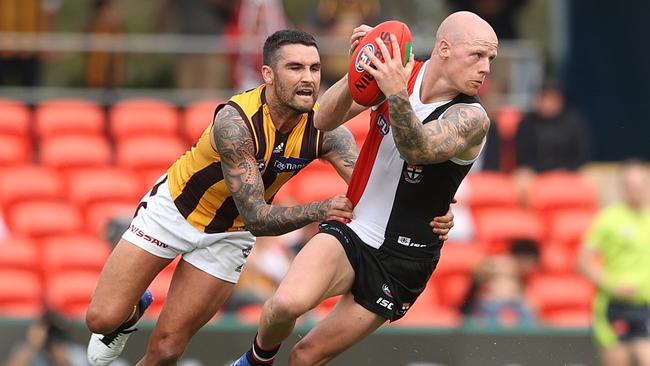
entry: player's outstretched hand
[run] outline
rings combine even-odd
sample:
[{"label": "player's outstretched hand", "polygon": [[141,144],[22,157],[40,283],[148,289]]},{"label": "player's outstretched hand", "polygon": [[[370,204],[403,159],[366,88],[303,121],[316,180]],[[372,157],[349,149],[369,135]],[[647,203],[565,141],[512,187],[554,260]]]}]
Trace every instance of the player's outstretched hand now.
[{"label": "player's outstretched hand", "polygon": [[325,201],[327,206],[326,216],[325,220],[335,220],[344,223],[349,223],[353,218],[353,206],[350,200],[346,196],[345,194],[340,194]]}]

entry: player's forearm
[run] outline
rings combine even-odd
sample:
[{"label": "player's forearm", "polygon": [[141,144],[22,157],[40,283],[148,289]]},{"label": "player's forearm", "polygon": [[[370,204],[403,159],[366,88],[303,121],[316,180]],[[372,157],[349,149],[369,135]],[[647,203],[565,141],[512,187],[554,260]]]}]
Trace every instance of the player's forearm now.
[{"label": "player's forearm", "polygon": [[326,201],[319,201],[302,205],[287,207],[268,205],[267,204],[250,208],[245,216],[246,227],[254,236],[274,236],[287,233],[307,225],[311,223],[325,220],[328,207]]},{"label": "player's forearm", "polygon": [[352,98],[347,85],[347,75],[346,75],[329,88],[319,99],[319,108],[315,115],[314,122],[315,127],[321,130],[330,131],[341,125],[347,120],[347,116],[352,104]]}]

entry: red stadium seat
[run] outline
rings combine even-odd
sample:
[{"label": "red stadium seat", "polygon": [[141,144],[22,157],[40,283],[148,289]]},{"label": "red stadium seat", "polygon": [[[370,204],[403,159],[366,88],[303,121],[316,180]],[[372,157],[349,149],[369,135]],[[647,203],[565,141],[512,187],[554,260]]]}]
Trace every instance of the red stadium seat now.
[{"label": "red stadium seat", "polygon": [[12,100],[0,99],[0,135],[6,136],[7,135],[26,138],[29,136],[29,127],[31,115],[28,107],[21,102]]},{"label": "red stadium seat", "polygon": [[85,271],[81,272],[67,271],[51,275],[46,278],[45,298],[49,307],[59,313],[72,319],[80,320],[84,318],[87,309],[90,302],[91,296],[95,289],[99,276],[99,272],[93,273]]},{"label": "red stadium seat", "polygon": [[573,210],[563,210],[555,212],[550,216],[549,229],[550,239],[562,244],[574,247],[578,246],[581,242],[584,234],[591,224],[595,213],[592,209],[575,209]]},{"label": "red stadium seat", "polygon": [[554,241],[550,241],[539,247],[541,248],[540,261],[541,268],[545,273],[554,274],[568,274],[575,273],[576,267],[576,263],[577,247],[571,247]]},{"label": "red stadium seat", "polygon": [[106,139],[101,136],[74,136],[69,135],[65,136],[47,138],[42,144],[39,156],[40,162],[47,167],[69,171],[77,169],[102,168],[111,163],[112,155],[111,147]]},{"label": "red stadium seat", "polygon": [[39,316],[43,310],[42,293],[43,295],[42,284],[37,273],[33,271],[29,271],[7,270],[0,267],[0,316],[33,318]]},{"label": "red stadium seat", "polygon": [[153,99],[131,99],[121,101],[116,103],[111,107],[109,115],[109,123],[110,133],[116,141],[120,141],[125,138],[138,138],[152,136],[176,136],[180,132],[179,125],[179,116],[176,107],[172,104],[166,101]]},{"label": "red stadium seat", "polygon": [[81,215],[73,205],[62,202],[28,202],[15,204],[8,212],[7,223],[10,231],[16,235],[24,235],[30,237],[41,237],[49,235],[67,234],[79,232],[82,228],[82,219]]},{"label": "red stadium seat", "polygon": [[440,259],[434,272],[433,278],[438,278],[445,275],[450,274],[462,273],[466,274],[471,273],[478,264],[482,261],[485,256],[483,249],[479,244],[449,241],[444,244],[444,245],[441,251]]},{"label": "red stadium seat", "polygon": [[137,207],[137,203],[119,203],[110,202],[106,203],[98,203],[92,204],[85,208],[85,217],[84,219],[85,223],[84,227],[89,234],[96,235],[102,235],[109,221],[114,218],[121,217],[132,217]]},{"label": "red stadium seat", "polygon": [[211,125],[216,107],[225,101],[219,100],[208,100],[206,101],[202,101],[194,102],[186,106],[183,112],[183,129],[182,133],[185,139],[192,144],[197,141],[206,128]]},{"label": "red stadium seat", "polygon": [[466,296],[471,284],[472,277],[472,273],[462,273],[460,272],[447,274],[439,277],[435,277],[435,272],[431,279],[435,282],[438,294],[439,303],[443,306],[451,308],[458,309],[462,303]]},{"label": "red stadium seat", "polygon": [[117,166],[134,170],[141,170],[145,169],[152,170],[157,169],[161,174],[165,171],[187,150],[185,144],[177,137],[160,137],[153,136],[149,137],[130,138],[119,141],[117,147]]},{"label": "red stadium seat", "polygon": [[542,319],[551,318],[558,312],[563,312],[569,310],[573,311],[577,310],[584,311],[589,311],[595,292],[593,285],[587,279],[574,275],[539,275],[532,278],[528,284],[527,289],[527,296],[536,307]]},{"label": "red stadium seat", "polygon": [[64,198],[64,183],[62,177],[55,171],[40,166],[25,165],[3,170],[0,174],[0,206],[6,208],[15,203],[36,200],[60,200]]},{"label": "red stadium seat", "polygon": [[82,272],[99,273],[102,269],[111,250],[111,245],[107,242],[96,237],[79,235],[68,235],[64,236],[51,236],[42,240],[43,250],[42,268],[49,276],[56,273],[69,271]]},{"label": "red stadium seat", "polygon": [[508,245],[512,240],[521,239],[528,239],[541,242],[544,237],[543,223],[539,217],[533,212],[519,208],[496,208],[480,210],[475,216],[475,230],[477,239],[481,242],[486,244],[490,252],[502,252],[506,250]]},{"label": "red stadium seat", "polygon": [[70,175],[69,183],[68,196],[71,202],[76,204],[80,207],[85,207],[91,204],[98,203],[125,203],[136,204],[140,199],[142,194],[138,177],[128,170],[112,168],[104,168],[106,169],[86,170]]},{"label": "red stadium seat", "polygon": [[596,210],[598,202],[598,196],[596,188],[582,176],[576,173],[560,171],[540,174],[534,177],[528,189],[528,203],[530,208],[548,215],[553,211],[565,209],[575,209]]},{"label": "red stadium seat", "polygon": [[26,238],[16,237],[8,237],[6,238],[0,239],[0,248],[2,249],[0,252],[0,269],[5,270],[22,270],[35,272],[39,269],[38,255],[38,251],[34,241]]},{"label": "red stadium seat", "polygon": [[559,310],[547,315],[542,318],[544,325],[557,328],[589,328],[592,323],[592,311],[588,308],[586,309],[579,309]]},{"label": "red stadium seat", "polygon": [[29,141],[26,137],[7,135],[0,135],[0,167],[7,167],[25,164],[31,160],[31,145]]},{"label": "red stadium seat", "polygon": [[347,185],[343,179],[331,168],[328,170],[317,170],[300,172],[289,181],[293,185],[296,203],[304,203],[326,199],[338,194],[346,193],[347,189]]},{"label": "red stadium seat", "polygon": [[510,208],[518,206],[518,189],[512,177],[506,174],[491,172],[480,172],[468,175],[467,180],[467,186],[465,198],[466,204],[473,210],[488,208]]},{"label": "red stadium seat", "polygon": [[104,113],[101,107],[97,104],[90,101],[78,99],[57,99],[41,102],[37,107],[35,113],[35,131],[37,136],[43,139],[63,135],[84,135],[99,136],[104,134]]}]

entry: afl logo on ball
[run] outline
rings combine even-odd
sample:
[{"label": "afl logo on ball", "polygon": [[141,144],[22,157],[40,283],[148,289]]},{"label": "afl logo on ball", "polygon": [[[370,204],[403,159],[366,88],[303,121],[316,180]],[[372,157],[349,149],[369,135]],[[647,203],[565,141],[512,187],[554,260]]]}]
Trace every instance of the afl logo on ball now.
[{"label": "afl logo on ball", "polygon": [[[355,63],[355,70],[360,73],[364,71],[362,67],[361,68],[360,63],[370,64],[370,60],[363,50],[361,50],[358,54]],[[370,53],[374,54],[374,45],[371,43],[368,44],[363,47],[366,48],[370,51]]]},{"label": "afl logo on ball", "polygon": [[418,183],[422,180],[423,176],[423,170],[422,166],[417,165],[413,165],[407,164],[406,168],[404,171],[403,176],[404,174],[404,178],[408,183],[412,183],[414,184]]}]

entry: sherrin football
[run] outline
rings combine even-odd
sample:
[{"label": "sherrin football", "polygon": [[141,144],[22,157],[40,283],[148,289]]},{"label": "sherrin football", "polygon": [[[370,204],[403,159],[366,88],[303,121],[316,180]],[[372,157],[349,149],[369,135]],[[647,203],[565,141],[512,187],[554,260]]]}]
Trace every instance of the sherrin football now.
[{"label": "sherrin football", "polygon": [[412,36],[410,30],[407,25],[399,21],[392,20],[380,24],[362,38],[352,54],[349,65],[348,72],[348,86],[353,99],[357,103],[366,106],[372,106],[378,104],[383,101],[384,96],[373,77],[361,68],[360,63],[370,64],[370,60],[361,50],[368,49],[377,57],[383,61],[381,51],[375,41],[375,38],[380,38],[386,46],[392,57],[393,52],[389,34],[394,34],[399,44],[404,66],[408,62],[408,58],[411,52],[412,40]]}]

